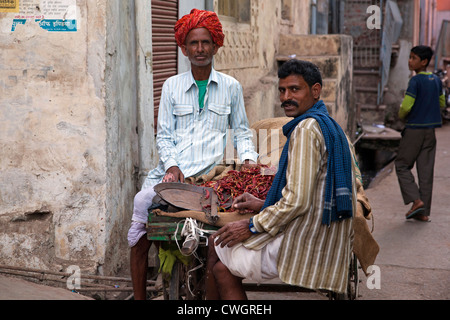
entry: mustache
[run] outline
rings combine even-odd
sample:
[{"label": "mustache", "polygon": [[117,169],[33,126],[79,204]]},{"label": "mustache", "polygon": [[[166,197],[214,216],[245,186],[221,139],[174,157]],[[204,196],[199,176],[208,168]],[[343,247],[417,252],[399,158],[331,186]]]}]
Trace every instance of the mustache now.
[{"label": "mustache", "polygon": [[285,101],[281,104],[281,108],[285,108],[287,105],[291,105],[295,107],[299,107],[299,104],[295,101],[291,100],[287,100]]}]

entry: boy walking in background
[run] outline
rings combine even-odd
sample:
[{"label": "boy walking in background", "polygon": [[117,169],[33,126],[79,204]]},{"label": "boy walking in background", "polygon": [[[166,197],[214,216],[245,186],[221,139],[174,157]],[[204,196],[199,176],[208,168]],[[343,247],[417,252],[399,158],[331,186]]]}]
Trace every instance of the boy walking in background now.
[{"label": "boy walking in background", "polygon": [[[406,215],[406,219],[414,219],[426,222],[430,221],[430,212],[432,196],[436,143],[435,128],[442,127],[442,121],[440,109],[445,106],[445,99],[442,88],[442,84],[439,78],[426,70],[433,55],[433,50],[426,46],[417,46],[411,49],[408,65],[410,70],[415,71],[416,75],[410,80],[406,94],[399,111],[399,117],[406,120],[405,129],[403,130],[397,157],[395,161],[396,172],[405,205],[413,203],[411,208]],[[416,165],[418,180],[417,185],[411,170]]]}]

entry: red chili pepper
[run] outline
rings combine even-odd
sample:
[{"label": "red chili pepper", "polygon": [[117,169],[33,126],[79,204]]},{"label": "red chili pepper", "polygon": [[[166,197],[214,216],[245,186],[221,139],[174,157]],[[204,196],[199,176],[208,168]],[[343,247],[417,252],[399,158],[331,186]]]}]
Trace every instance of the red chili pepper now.
[{"label": "red chili pepper", "polygon": [[[224,209],[225,205],[230,199],[237,197],[245,192],[247,192],[263,200],[265,199],[273,181],[274,175],[276,168],[270,168],[267,166],[259,165],[254,167],[245,169],[241,171],[231,170],[221,179],[217,181],[211,181],[203,183],[201,186],[209,187],[213,189],[218,196],[220,210]],[[207,193],[207,200],[210,195]],[[232,210],[231,208],[227,210]]]}]

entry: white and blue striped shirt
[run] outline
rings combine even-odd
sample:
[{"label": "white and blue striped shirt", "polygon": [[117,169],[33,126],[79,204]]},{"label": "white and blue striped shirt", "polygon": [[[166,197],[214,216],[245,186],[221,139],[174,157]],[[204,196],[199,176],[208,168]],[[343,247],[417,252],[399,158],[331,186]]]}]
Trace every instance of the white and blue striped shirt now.
[{"label": "white and blue striped shirt", "polygon": [[231,129],[235,147],[241,162],[248,159],[256,162],[258,157],[252,139],[253,135],[250,129],[244,106],[242,87],[236,79],[212,69],[208,82],[203,111],[199,106],[199,91],[191,71],[171,77],[164,83],[158,117],[157,149],[159,154],[159,163],[157,167],[150,171],[142,187],[144,189],[161,182],[167,169],[177,165],[186,177],[196,177],[208,173],[213,167],[222,162],[227,141]]}]

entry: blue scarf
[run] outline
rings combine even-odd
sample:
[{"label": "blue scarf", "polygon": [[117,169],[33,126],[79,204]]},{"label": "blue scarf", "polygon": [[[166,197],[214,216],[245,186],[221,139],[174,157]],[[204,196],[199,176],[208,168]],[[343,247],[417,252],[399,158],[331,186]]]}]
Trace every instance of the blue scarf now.
[{"label": "blue scarf", "polygon": [[290,138],[291,134],[298,124],[307,118],[314,118],[319,124],[323,134],[328,154],[325,201],[322,223],[329,226],[331,222],[338,221],[352,217],[352,170],[351,157],[347,139],[342,129],[335,120],[330,117],[325,105],[321,100],[311,107],[307,112],[288,123],[283,128],[283,133],[287,137],[287,141],[285,145],[280,158],[278,171],[261,210],[278,202],[282,197],[282,191],[286,184],[286,174],[288,159],[288,153]]}]

